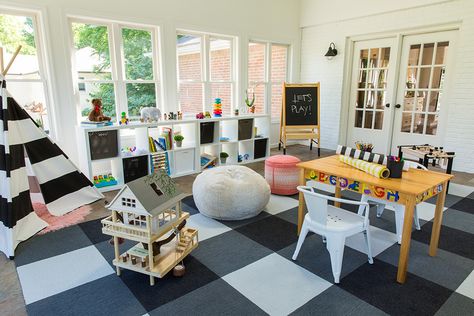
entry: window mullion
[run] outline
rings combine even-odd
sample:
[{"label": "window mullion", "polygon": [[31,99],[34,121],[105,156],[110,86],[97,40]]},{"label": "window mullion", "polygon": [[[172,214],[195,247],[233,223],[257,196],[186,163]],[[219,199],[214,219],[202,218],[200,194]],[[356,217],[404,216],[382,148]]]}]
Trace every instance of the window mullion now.
[{"label": "window mullion", "polygon": [[264,85],[265,93],[265,100],[264,109],[265,109],[264,113],[266,114],[271,113],[271,85],[269,84],[271,77],[271,43],[267,43],[265,51],[265,86]]},{"label": "window mullion", "polygon": [[204,87],[203,100],[203,111],[210,111],[209,108],[211,99],[210,76],[210,40],[209,35],[206,34],[202,36],[201,54],[202,74],[202,79]]},{"label": "window mullion", "polygon": [[126,91],[126,85],[124,81],[124,77],[123,62],[122,44],[121,35],[121,27],[115,23],[110,24],[111,32],[109,32],[109,43],[111,43],[112,48],[110,54],[112,69],[112,77],[115,83],[115,87],[116,107],[117,118],[121,118],[121,112],[125,112],[128,116],[128,111]]}]

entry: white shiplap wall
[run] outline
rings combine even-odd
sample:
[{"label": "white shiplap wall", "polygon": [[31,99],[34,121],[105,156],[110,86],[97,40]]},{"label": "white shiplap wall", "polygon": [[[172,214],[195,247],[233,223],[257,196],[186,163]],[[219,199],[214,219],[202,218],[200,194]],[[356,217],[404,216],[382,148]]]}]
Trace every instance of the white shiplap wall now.
[{"label": "white shiplap wall", "polygon": [[[446,91],[447,96],[445,104],[449,107],[447,128],[444,140],[444,147],[448,150],[456,152],[457,156],[454,162],[454,169],[459,171],[474,172],[474,0],[435,1],[431,4],[424,2],[415,7],[407,7],[397,10],[388,7],[387,12],[358,17],[347,15],[341,20],[336,12],[326,14],[334,14],[333,18],[325,17],[324,23],[309,19],[311,15],[308,11],[315,8],[313,1],[302,1],[301,11],[306,13],[302,14],[301,75],[301,82],[321,81],[321,141],[322,147],[334,149],[338,143],[344,139],[346,128],[345,124],[346,110],[341,111],[342,105],[345,52],[348,46],[349,38],[364,35],[376,34],[382,32],[403,32],[410,29],[422,29],[427,28],[436,29],[448,24],[458,24],[459,28],[454,66],[447,71],[452,71],[451,78]],[[330,42],[335,42],[339,53],[337,57],[329,61],[324,56]],[[351,10],[349,6],[338,10]]]}]

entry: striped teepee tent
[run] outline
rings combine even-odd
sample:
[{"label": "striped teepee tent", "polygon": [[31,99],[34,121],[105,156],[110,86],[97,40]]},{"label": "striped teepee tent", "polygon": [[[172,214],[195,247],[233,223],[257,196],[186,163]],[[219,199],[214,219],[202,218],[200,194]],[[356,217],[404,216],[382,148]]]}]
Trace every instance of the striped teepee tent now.
[{"label": "striped teepee tent", "polygon": [[[49,212],[57,217],[86,204],[91,203],[103,197],[86,177],[75,166],[58,146],[50,140],[46,134],[7,92],[4,78],[0,73],[0,103],[1,107],[0,116],[0,251],[13,258],[16,246],[22,241],[26,240],[45,227],[47,223],[42,220],[34,213],[30,197],[26,163],[31,163],[31,168],[39,183],[44,200]],[[25,153],[29,158],[25,160]]]}]

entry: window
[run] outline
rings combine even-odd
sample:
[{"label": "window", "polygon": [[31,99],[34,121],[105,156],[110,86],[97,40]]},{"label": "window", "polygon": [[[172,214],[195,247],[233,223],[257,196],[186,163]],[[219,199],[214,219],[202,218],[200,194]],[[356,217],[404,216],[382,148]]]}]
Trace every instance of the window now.
[{"label": "window", "polygon": [[75,66],[78,85],[80,111],[83,118],[87,116],[91,109],[91,100],[95,98],[101,98],[102,100],[104,114],[111,117],[115,120],[122,112],[126,112],[131,119],[137,119],[140,115],[140,108],[145,107],[161,107],[160,101],[161,89],[158,62],[156,27],[139,27],[106,22],[100,23],[92,23],[73,20],[72,24]]},{"label": "window", "polygon": [[38,33],[37,20],[34,14],[16,13],[4,12],[0,11],[0,45],[3,49],[3,64],[5,67],[12,57],[18,46],[22,46],[21,50],[13,63],[6,76],[9,92],[15,99],[28,113],[35,121],[39,125],[49,134],[50,126],[48,108],[50,105],[48,101],[46,85],[46,77],[44,71],[42,55],[40,53],[40,46]]},{"label": "window", "polygon": [[282,84],[288,80],[288,56],[289,46],[285,45],[262,42],[249,42],[248,51],[248,91],[250,100],[255,93],[255,100],[254,104],[256,113],[266,113],[267,101],[269,104],[268,112],[269,111],[273,119],[279,119],[282,105]]},{"label": "window", "polygon": [[180,110],[184,113],[189,113],[194,114],[204,111],[212,111],[212,105],[217,97],[221,99],[223,115],[230,115],[232,111],[234,95],[233,93],[235,85],[234,70],[233,38],[223,36],[219,36],[199,34],[191,34],[179,32],[177,36],[178,82]]}]

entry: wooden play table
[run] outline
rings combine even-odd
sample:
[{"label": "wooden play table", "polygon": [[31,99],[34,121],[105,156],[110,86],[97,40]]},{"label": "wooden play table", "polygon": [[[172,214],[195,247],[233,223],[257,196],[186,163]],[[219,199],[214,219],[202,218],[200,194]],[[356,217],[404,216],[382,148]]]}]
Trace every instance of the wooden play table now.
[{"label": "wooden play table", "polygon": [[[415,205],[437,195],[437,199],[429,249],[429,256],[436,256],[446,194],[447,183],[454,175],[418,169],[414,169],[404,172],[401,179],[380,179],[339,161],[339,155],[327,157],[297,164],[300,169],[300,185],[306,185],[308,179],[335,186],[335,196],[339,198],[343,189],[372,196],[405,205],[405,212],[397,276],[397,282],[404,283],[406,279],[414,211]],[[298,221],[298,235],[300,232],[305,213],[305,207],[303,195],[300,191],[299,196]]]}]

